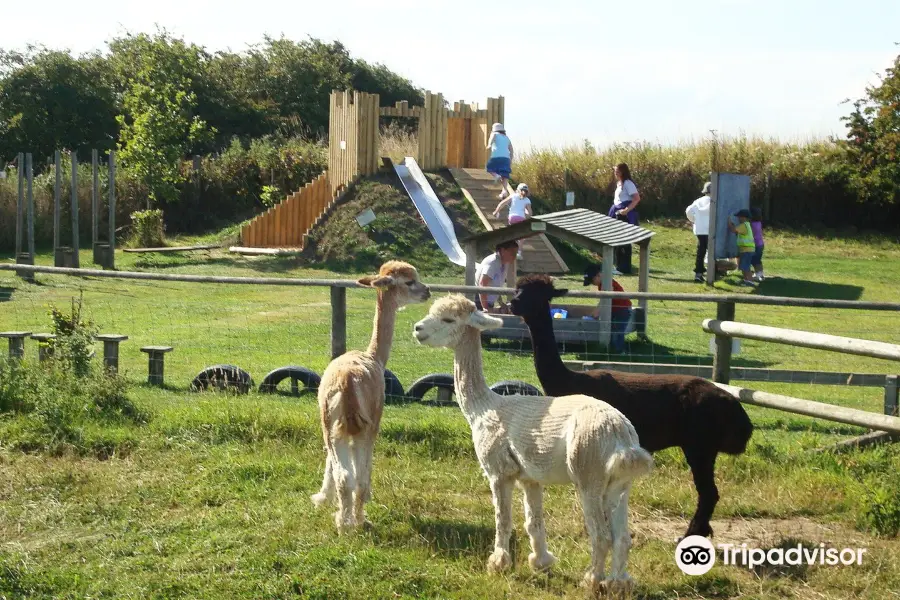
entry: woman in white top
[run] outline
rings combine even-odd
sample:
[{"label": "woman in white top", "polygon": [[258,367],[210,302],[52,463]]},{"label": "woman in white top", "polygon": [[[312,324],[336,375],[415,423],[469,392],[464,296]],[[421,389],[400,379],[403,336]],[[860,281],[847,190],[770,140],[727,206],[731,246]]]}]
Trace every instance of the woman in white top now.
[{"label": "woman in white top", "polygon": [[491,152],[486,165],[486,171],[493,176],[495,180],[499,179],[502,189],[499,195],[500,200],[505,197],[507,181],[511,174],[511,163],[514,153],[513,147],[507,135],[503,124],[499,123],[494,123],[492,127],[492,132],[487,143],[486,149]]},{"label": "woman in white top", "polygon": [[686,210],[686,217],[693,225],[693,232],[697,238],[697,246],[694,272],[696,282],[704,282],[703,274],[707,271],[703,261],[707,254],[708,242],[710,211],[710,205],[711,199],[709,195],[711,187],[711,182],[706,182],[702,189],[702,196],[689,205]]},{"label": "woman in white top", "polygon": [[[638,225],[638,215],[636,208],[640,202],[641,198],[637,188],[631,177],[629,166],[625,163],[620,163],[613,169],[617,182],[612,205],[608,213],[609,217],[624,221],[632,225]],[[631,256],[632,250],[631,245],[618,246],[615,251],[615,267],[614,274],[631,274]]]}]

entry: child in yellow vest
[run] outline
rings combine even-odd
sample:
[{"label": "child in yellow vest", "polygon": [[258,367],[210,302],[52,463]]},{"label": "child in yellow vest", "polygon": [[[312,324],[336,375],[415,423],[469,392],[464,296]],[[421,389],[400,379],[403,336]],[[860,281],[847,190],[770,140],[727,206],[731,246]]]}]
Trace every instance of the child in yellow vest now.
[{"label": "child in yellow vest", "polygon": [[751,267],[753,258],[756,248],[752,230],[749,221],[751,217],[750,210],[743,209],[734,214],[739,219],[739,224],[735,226],[729,219],[729,229],[737,235],[737,242],[739,261],[739,269],[742,271],[743,277],[742,285],[751,287],[756,285],[751,274]]}]

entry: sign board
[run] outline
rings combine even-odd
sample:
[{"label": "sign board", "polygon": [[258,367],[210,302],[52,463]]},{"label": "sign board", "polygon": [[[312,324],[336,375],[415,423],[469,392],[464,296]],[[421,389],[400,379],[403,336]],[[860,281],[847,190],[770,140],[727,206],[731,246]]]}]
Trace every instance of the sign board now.
[{"label": "sign board", "polygon": [[569,192],[566,192],[566,199],[565,206],[570,207],[574,206],[575,202],[575,193],[571,191],[567,191]]},{"label": "sign board", "polygon": [[341,140],[339,144],[341,150],[346,150],[346,142],[345,140]]},{"label": "sign board", "polygon": [[376,218],[375,213],[370,208],[357,215],[356,219],[359,225],[363,227],[373,222]]},{"label": "sign board", "polygon": [[531,230],[534,231],[546,231],[546,223],[539,221],[533,221],[531,224]]},{"label": "sign board", "polygon": [[737,257],[737,245],[736,236],[728,227],[729,220],[736,224],[737,220],[733,214],[742,209],[750,209],[750,176],[725,173],[716,173],[717,181],[714,187],[715,196],[712,200],[715,204],[715,222],[710,224],[711,228],[715,226],[715,231],[710,233],[714,236],[715,259],[721,259]]}]

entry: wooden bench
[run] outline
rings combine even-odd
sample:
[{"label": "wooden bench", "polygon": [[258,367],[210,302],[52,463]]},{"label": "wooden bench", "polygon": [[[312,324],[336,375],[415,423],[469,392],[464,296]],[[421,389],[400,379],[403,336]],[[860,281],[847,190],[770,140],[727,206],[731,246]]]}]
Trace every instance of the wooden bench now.
[{"label": "wooden bench", "polygon": [[52,354],[52,346],[48,343],[58,337],[54,334],[48,333],[37,333],[31,335],[31,339],[38,341],[39,345],[38,347],[39,361],[42,363],[49,359]]},{"label": "wooden bench", "polygon": [[98,340],[104,342],[104,363],[107,369],[115,373],[118,371],[119,347],[120,343],[127,340],[128,336],[116,334],[101,334],[94,337]]},{"label": "wooden bench", "polygon": [[25,339],[31,336],[31,332],[19,331],[12,331],[8,332],[0,332],[0,338],[7,338],[9,341],[9,356],[11,360],[21,360],[24,356],[24,347]]},{"label": "wooden bench", "polygon": [[172,351],[174,348],[170,346],[158,346],[152,345],[142,347],[140,351],[148,354],[148,383],[152,385],[164,386],[164,364],[165,354]]}]

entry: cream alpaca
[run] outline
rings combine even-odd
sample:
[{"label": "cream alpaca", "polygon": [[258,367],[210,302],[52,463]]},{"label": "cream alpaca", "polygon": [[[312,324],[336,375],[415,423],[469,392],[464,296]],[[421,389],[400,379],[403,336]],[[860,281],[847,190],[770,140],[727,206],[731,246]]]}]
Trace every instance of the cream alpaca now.
[{"label": "cream alpaca", "polygon": [[350,351],[334,359],[323,374],[318,392],[318,398],[326,455],[325,471],[321,491],[310,497],[316,507],[336,498],[339,506],[334,519],[339,530],[365,524],[364,505],[371,497],[371,474],[374,445],[379,429],[385,396],[384,372],[390,353],[397,310],[403,305],[423,302],[431,296],[428,287],[419,281],[416,269],[405,262],[390,261],[381,266],[378,276],[359,279],[358,284],[377,288],[377,298],[371,342],[366,352]]},{"label": "cream alpaca", "polygon": [[420,344],[455,349],[454,377],[457,400],[472,430],[476,454],[491,487],[496,519],[495,547],[487,563],[489,571],[498,572],[510,567],[511,501],[513,484],[517,482],[524,492],[526,527],[533,550],[528,559],[532,570],[548,569],[556,560],[547,548],[542,503],[543,485],[574,483],[579,495],[592,548],[592,566],[585,576],[585,582],[594,592],[603,588],[606,556],[612,546],[611,580],[616,588],[630,589],[630,580],[626,571],[627,557],[631,543],[627,523],[628,496],[633,479],[650,471],[653,464],[651,456],[639,446],[637,436],[630,422],[618,411],[604,402],[580,394],[556,398],[527,396],[500,396],[489,389],[483,376],[480,331],[500,327],[503,321],[475,310],[475,304],[461,296],[449,296],[434,303],[427,317],[415,324],[414,336]]}]

